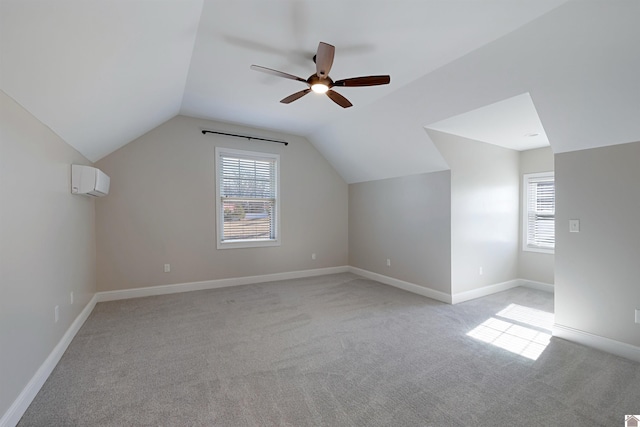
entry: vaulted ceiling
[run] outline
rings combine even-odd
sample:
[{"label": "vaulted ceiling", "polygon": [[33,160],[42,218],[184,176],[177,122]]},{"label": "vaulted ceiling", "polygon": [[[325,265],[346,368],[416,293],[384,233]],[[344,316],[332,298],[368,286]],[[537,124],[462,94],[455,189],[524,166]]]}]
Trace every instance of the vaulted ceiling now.
[{"label": "vaulted ceiling", "polygon": [[[521,99],[522,112],[538,112],[532,123],[541,125],[555,153],[640,140],[640,3],[636,0],[447,0],[163,0],[0,0],[0,88],[92,161],[98,160],[179,113],[306,136],[349,183],[440,170],[448,168],[424,128],[447,126],[447,132],[465,134],[473,123],[460,118],[472,117],[483,137],[507,140],[532,132],[504,106]],[[278,100],[305,87],[301,83],[250,71],[252,63],[307,78],[314,70],[312,57],[320,40],[337,46],[331,75],[334,79],[375,74],[391,74],[390,86],[336,89],[355,105],[344,110],[322,95],[311,94],[291,104],[280,104]]]}]

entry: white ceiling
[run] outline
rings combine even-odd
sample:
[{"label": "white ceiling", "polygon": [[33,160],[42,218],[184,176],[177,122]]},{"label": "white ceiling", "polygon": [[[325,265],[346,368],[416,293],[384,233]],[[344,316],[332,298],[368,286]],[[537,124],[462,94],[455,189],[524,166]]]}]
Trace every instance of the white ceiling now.
[{"label": "white ceiling", "polygon": [[550,146],[549,142],[530,95],[526,93],[473,110],[426,126],[426,128],[461,136],[465,138],[492,144],[518,151],[522,151]]},{"label": "white ceiling", "polygon": [[201,1],[137,1],[97,0],[26,1],[2,0],[0,4],[0,88],[90,160],[95,161],[179,113],[201,10]]},{"label": "white ceiling", "polygon": [[[220,120],[306,136],[349,183],[449,168],[426,133],[424,126],[528,93],[555,153],[640,140],[640,58],[637,47],[640,43],[640,2],[633,0],[483,0],[321,0],[56,0],[0,0],[0,88],[93,162],[178,114]],[[390,86],[337,89],[355,104],[345,111],[323,96],[311,94],[287,106],[277,101],[305,87],[301,83],[250,71],[252,63],[308,78],[315,68],[311,59],[319,41],[336,45],[336,57],[330,75],[334,79],[373,74],[391,74]],[[498,130],[493,137],[484,130],[482,140],[500,138]]]}]

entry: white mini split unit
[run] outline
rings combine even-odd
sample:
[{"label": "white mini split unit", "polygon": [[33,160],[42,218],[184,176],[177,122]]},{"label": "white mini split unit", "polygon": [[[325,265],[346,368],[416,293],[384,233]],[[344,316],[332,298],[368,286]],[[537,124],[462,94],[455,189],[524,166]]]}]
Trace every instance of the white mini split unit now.
[{"label": "white mini split unit", "polygon": [[110,177],[98,169],[90,166],[80,165],[76,165],[72,165],[71,178],[71,193],[76,194],[87,195],[97,197],[101,197],[107,195],[109,191],[110,181]]}]

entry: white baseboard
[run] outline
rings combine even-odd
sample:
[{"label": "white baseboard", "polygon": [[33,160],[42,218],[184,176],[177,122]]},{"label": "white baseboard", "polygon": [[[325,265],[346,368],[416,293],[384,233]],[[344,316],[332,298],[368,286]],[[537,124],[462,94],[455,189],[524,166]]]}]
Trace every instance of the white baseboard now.
[{"label": "white baseboard", "polygon": [[63,336],[10,407],[5,413],[0,420],[0,427],[14,427],[19,421],[24,414],[31,403],[61,358],[71,342],[94,308],[97,301],[97,297],[95,294],[90,301],[72,323]]},{"label": "white baseboard", "polygon": [[355,274],[414,293],[446,303],[455,304],[500,292],[520,286],[526,287],[553,293],[554,289],[553,285],[524,279],[515,279],[500,283],[486,286],[480,288],[451,295],[443,292],[390,277],[355,267],[349,265],[348,270]]},{"label": "white baseboard", "polygon": [[470,300],[490,295],[496,293],[511,289],[520,285],[519,278],[511,280],[471,290],[458,293],[452,295],[452,304],[456,304]]},{"label": "white baseboard", "polygon": [[368,279],[373,280],[411,292],[417,294],[446,303],[451,304],[451,296],[443,292],[397,279],[355,267],[350,266],[349,271],[355,274],[359,275]]},{"label": "white baseboard", "polygon": [[455,304],[489,295],[507,290],[520,286],[543,291],[553,293],[554,289],[553,285],[524,279],[514,279],[508,281],[486,286],[476,289],[455,294],[452,297],[453,304]]},{"label": "white baseboard", "polygon": [[553,336],[564,339],[622,357],[638,362],[640,362],[640,347],[635,346],[586,332],[559,324],[554,324],[553,331]]},{"label": "white baseboard", "polygon": [[452,295],[423,286],[351,266],[341,266],[325,268],[254,276],[250,276],[166,285],[110,291],[97,292],[98,302],[103,302],[117,300],[202,290],[268,282],[340,273],[349,272],[414,293],[446,303],[455,304],[510,289],[518,286],[522,286],[549,292],[553,292],[553,285],[522,279],[516,279]]},{"label": "white baseboard", "polygon": [[250,276],[176,284],[162,285],[140,288],[98,292],[98,302],[102,302],[142,297],[153,296],[177,293],[235,286],[301,278],[348,272],[350,267],[344,266],[332,267],[308,270],[254,276]]},{"label": "white baseboard", "polygon": [[554,293],[554,286],[555,285],[546,283],[534,281],[526,279],[519,279],[520,283],[519,287],[520,286],[526,287],[528,288],[535,289],[551,293]]}]

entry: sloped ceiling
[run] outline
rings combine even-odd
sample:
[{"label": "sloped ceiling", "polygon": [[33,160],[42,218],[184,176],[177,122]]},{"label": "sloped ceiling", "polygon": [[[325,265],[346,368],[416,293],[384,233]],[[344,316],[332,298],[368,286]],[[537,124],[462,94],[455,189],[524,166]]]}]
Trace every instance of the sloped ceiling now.
[{"label": "sloped ceiling", "polygon": [[[639,2],[635,0],[495,0],[491,1],[383,0],[171,0],[159,1],[137,0],[1,0],[0,5],[0,88],[92,161],[96,161],[179,113],[306,136],[349,183],[447,169],[446,165],[424,128],[430,125],[528,92],[555,153],[640,140],[640,55]],[[249,65],[257,64],[307,78],[315,70],[311,58],[320,40],[336,45],[336,57],[330,74],[334,79],[373,74],[391,74],[390,86],[339,89],[355,106],[345,111],[323,96],[309,95],[287,106],[277,101],[305,87],[300,83],[250,71]]]},{"label": "sloped ceiling", "polygon": [[0,88],[90,160],[95,161],[171,118],[179,112],[201,11],[201,1],[123,1],[111,0],[11,1],[1,0],[0,5]]}]

